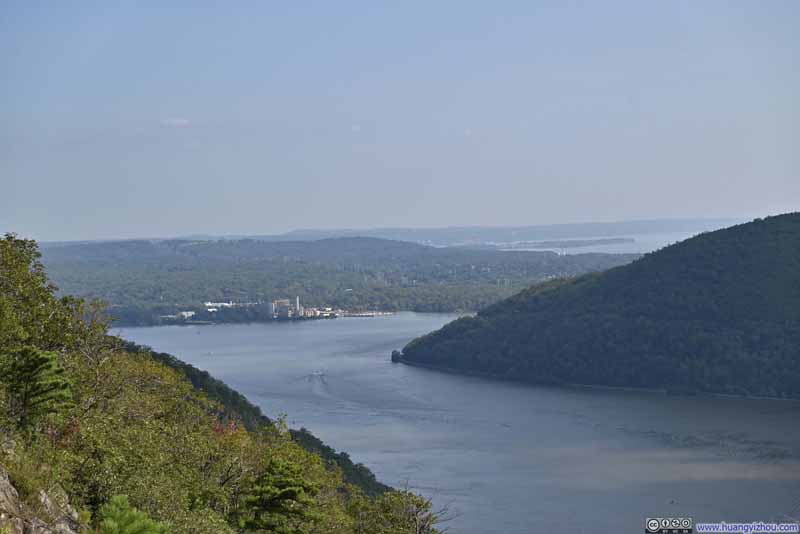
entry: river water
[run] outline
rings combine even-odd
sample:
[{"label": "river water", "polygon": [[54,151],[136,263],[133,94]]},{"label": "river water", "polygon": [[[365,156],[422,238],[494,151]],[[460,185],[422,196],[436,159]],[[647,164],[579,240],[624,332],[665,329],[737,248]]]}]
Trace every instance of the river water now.
[{"label": "river water", "polygon": [[645,517],[690,516],[696,521],[773,520],[800,516],[800,402],[676,397],[642,393],[537,387],[448,374],[390,363],[389,354],[416,336],[438,328],[455,315],[403,313],[388,317],[335,319],[294,323],[126,328],[116,330],[122,337],[172,354],[218,377],[260,406],[270,417],[285,413],[290,427],[306,426],[327,443],[370,467],[382,481],[395,486],[405,485],[432,497],[437,506],[448,506],[454,518],[447,524],[454,534],[593,533],[642,532]]}]

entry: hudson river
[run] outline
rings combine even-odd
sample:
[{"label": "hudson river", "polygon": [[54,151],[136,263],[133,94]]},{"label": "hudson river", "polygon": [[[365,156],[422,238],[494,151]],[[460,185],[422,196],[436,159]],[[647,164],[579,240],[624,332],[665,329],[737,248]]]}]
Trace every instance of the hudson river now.
[{"label": "hudson river", "polygon": [[643,532],[645,517],[690,516],[696,521],[777,520],[800,516],[800,402],[680,397],[610,391],[536,387],[454,375],[390,363],[389,354],[416,336],[438,328],[456,316],[405,313],[387,317],[355,318],[288,323],[116,329],[122,337],[174,355],[209,372],[249,398],[272,417],[285,413],[290,427],[305,426],[330,445],[371,468],[381,481],[398,487],[404,485],[432,497],[438,506],[448,505],[456,517],[447,524],[454,534],[523,534],[553,532],[588,533]]}]

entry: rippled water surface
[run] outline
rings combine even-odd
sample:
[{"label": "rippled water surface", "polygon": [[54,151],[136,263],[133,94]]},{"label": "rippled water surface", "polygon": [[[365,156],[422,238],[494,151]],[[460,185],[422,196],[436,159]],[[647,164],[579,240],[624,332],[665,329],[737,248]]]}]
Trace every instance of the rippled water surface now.
[{"label": "rippled water surface", "polygon": [[688,515],[698,520],[767,520],[800,515],[800,402],[668,397],[648,394],[535,387],[453,375],[389,363],[389,353],[416,336],[438,328],[455,316],[404,313],[388,317],[343,319],[292,323],[118,329],[123,337],[175,355],[225,381],[260,406],[269,415],[287,414],[291,426],[308,428],[332,446],[369,466],[384,483],[410,486],[433,497],[438,506],[448,505],[457,516],[449,523],[452,532],[466,534],[572,532],[642,532],[645,517]]}]

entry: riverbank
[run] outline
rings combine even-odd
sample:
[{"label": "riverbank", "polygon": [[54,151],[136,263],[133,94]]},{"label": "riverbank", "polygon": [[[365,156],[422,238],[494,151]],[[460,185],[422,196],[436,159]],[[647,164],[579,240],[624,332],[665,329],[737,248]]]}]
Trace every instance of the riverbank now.
[{"label": "riverbank", "polygon": [[312,316],[280,317],[271,318],[247,315],[231,317],[196,319],[175,319],[157,318],[134,321],[112,320],[112,328],[176,326],[218,325],[225,324],[251,324],[274,323],[289,323],[313,321],[327,320],[343,318],[370,318],[391,316],[403,311],[380,311],[376,310],[360,311],[337,310],[335,314]]},{"label": "riverbank", "polygon": [[391,362],[451,374],[508,382],[525,385],[558,387],[562,388],[639,393],[655,395],[734,399],[781,401],[786,401],[800,403],[800,398],[745,395],[688,390],[674,390],[659,388],[649,388],[587,384],[553,381],[538,381],[516,378],[506,375],[440,366],[411,361],[404,358],[401,354],[392,352]]}]

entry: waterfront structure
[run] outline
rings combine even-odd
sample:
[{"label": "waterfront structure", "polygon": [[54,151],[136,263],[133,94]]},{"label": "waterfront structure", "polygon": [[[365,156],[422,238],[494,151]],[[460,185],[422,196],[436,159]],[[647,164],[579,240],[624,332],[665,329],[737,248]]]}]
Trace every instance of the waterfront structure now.
[{"label": "waterfront structure", "polygon": [[299,295],[294,299],[294,303],[288,299],[280,299],[272,301],[268,304],[268,314],[273,318],[285,319],[302,317],[302,307],[300,306]]},{"label": "waterfront structure", "polygon": [[230,308],[238,306],[231,301],[226,302],[204,302],[204,306],[208,309],[213,308]]},{"label": "waterfront structure", "polygon": [[267,303],[267,314],[270,319],[304,319],[333,318],[340,317],[345,313],[341,310],[337,310],[330,307],[319,308],[313,307],[303,307],[300,302],[299,296],[296,296],[294,300],[284,299],[273,300]]}]

